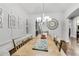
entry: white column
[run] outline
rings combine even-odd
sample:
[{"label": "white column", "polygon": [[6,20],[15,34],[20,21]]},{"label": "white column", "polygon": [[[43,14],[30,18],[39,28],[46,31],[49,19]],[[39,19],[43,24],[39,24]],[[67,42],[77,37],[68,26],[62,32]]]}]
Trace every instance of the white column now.
[{"label": "white column", "polygon": [[67,41],[65,42],[70,42],[69,37],[69,19],[65,19],[63,25],[63,29],[64,27],[63,32],[63,40]]}]

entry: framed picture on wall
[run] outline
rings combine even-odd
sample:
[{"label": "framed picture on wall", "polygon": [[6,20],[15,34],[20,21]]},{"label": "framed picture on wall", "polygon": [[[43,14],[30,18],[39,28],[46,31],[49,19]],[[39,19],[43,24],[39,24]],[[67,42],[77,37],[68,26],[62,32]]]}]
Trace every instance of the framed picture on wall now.
[{"label": "framed picture on wall", "polygon": [[0,15],[2,15],[2,8],[0,8]]},{"label": "framed picture on wall", "polygon": [[28,33],[28,19],[26,19],[26,33]]},{"label": "framed picture on wall", "polygon": [[2,25],[2,17],[0,17],[0,28],[4,27]]},{"label": "framed picture on wall", "polygon": [[18,29],[22,29],[22,18],[19,16],[18,15],[18,19],[17,26],[18,24]]},{"label": "framed picture on wall", "polygon": [[19,15],[18,17],[18,30],[19,28]]},{"label": "framed picture on wall", "polygon": [[8,28],[16,28],[16,17],[13,15],[8,15]]}]

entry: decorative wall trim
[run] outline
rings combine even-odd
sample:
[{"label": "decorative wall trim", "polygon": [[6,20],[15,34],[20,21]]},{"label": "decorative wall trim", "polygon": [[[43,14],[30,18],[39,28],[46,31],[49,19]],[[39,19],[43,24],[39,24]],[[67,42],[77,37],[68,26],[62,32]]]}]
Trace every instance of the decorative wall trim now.
[{"label": "decorative wall trim", "polygon": [[[0,43],[0,47],[4,46],[10,43],[13,43],[12,40],[9,40],[9,41],[2,43]],[[27,35],[15,38],[12,39],[17,40],[21,38],[26,37],[32,36],[33,35],[28,34],[28,36]]]},{"label": "decorative wall trim", "polygon": [[11,40],[0,44],[0,48],[1,47],[8,44],[12,42]]}]

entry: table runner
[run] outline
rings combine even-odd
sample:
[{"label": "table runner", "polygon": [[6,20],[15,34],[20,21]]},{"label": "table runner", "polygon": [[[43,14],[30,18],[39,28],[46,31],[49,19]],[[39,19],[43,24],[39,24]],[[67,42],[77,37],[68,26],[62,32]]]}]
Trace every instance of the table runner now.
[{"label": "table runner", "polygon": [[37,41],[33,47],[33,50],[46,51],[48,51],[48,43],[47,39],[41,39],[37,40]]}]

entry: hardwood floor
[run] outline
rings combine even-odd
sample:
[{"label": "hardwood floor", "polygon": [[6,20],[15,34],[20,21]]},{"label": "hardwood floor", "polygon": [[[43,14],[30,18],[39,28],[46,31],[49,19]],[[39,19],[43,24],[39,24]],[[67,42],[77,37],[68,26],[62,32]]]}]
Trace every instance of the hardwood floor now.
[{"label": "hardwood floor", "polygon": [[73,56],[79,56],[79,44],[76,40],[75,38],[70,38],[72,47],[72,50],[70,55]]}]

